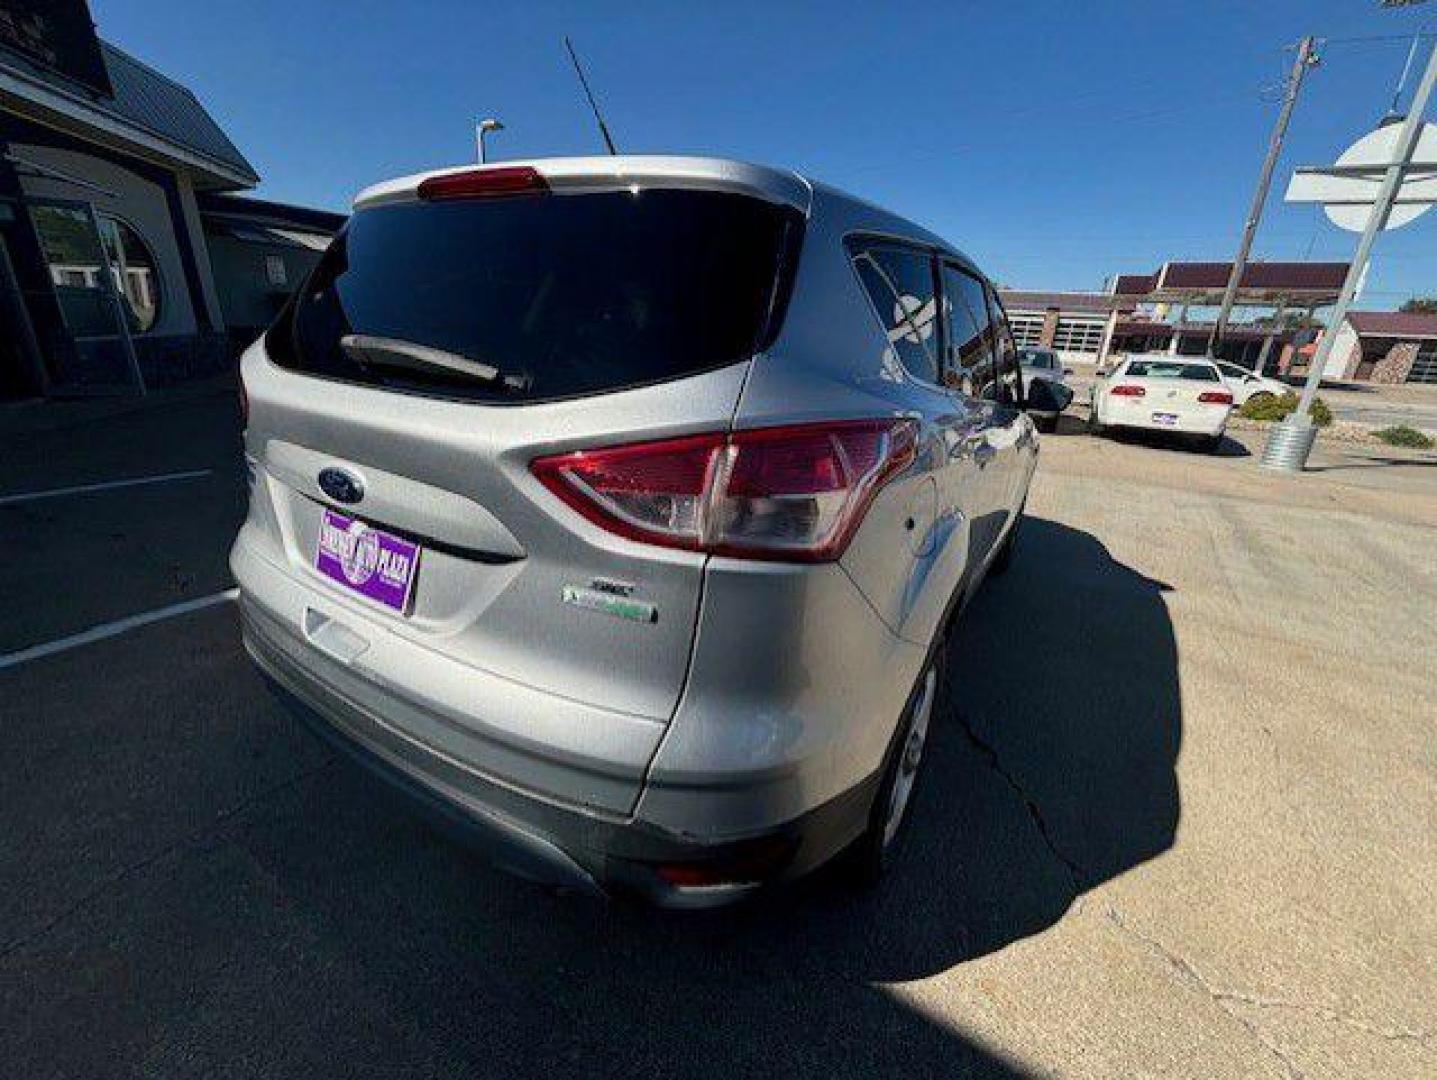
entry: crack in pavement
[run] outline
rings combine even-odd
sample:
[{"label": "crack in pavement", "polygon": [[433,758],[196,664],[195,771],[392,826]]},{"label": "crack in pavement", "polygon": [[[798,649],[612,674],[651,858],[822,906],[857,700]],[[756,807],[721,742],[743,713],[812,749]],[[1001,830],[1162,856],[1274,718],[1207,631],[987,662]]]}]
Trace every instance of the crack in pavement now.
[{"label": "crack in pavement", "polygon": [[1200,972],[1184,959],[1156,940],[1132,928],[1114,907],[1106,905],[1106,920],[1122,933],[1141,943],[1149,953],[1162,959],[1184,984],[1200,991],[1213,1001],[1223,1013],[1244,1027],[1256,1042],[1272,1054],[1281,1064],[1288,1075],[1296,1080],[1303,1080],[1305,1074],[1282,1050],[1267,1039],[1255,1024],[1227,1006],[1228,998],[1220,991],[1214,989]]},{"label": "crack in pavement", "polygon": [[1278,1057],[1295,1077],[1303,1075],[1291,1060],[1260,1033],[1253,1023],[1227,1007],[1228,1003],[1267,1010],[1280,1010],[1297,1012],[1338,1024],[1367,1035],[1394,1042],[1412,1042],[1427,1051],[1434,1033],[1416,1029],[1380,1026],[1325,1006],[1265,997],[1236,990],[1216,987],[1188,961],[1156,939],[1135,929],[1114,906],[1106,905],[1106,918],[1112,926],[1141,943],[1152,953],[1163,959],[1179,976],[1182,981],[1199,989],[1223,1009],[1225,1013],[1245,1026],[1261,1044]]},{"label": "crack in pavement", "polygon": [[966,712],[955,708],[954,715],[970,743],[986,761],[992,771],[996,773],[1020,799],[1042,842],[1050,853],[1065,869],[1070,877],[1075,894],[1082,894],[1087,887],[1087,873],[1059,847],[1052,834],[1039,805],[1011,772],[1004,766],[996,749],[977,734]]},{"label": "crack in pavement", "polygon": [[331,756],[317,765],[261,790],[232,807],[223,811],[202,827],[134,862],[121,867],[33,931],[0,947],[0,962],[51,933],[55,928],[119,883],[176,853],[200,843],[247,810],[272,796],[293,788],[333,766],[336,759]]}]

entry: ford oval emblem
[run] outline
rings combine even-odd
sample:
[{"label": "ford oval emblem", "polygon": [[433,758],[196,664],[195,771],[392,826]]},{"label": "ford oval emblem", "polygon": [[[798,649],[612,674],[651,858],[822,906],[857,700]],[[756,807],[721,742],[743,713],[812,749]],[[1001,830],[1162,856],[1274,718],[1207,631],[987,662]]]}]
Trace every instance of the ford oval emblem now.
[{"label": "ford oval emblem", "polygon": [[334,467],[327,467],[318,474],[318,484],[325,494],[339,502],[350,504],[357,503],[363,498],[364,488],[362,480],[357,476],[345,470]]}]

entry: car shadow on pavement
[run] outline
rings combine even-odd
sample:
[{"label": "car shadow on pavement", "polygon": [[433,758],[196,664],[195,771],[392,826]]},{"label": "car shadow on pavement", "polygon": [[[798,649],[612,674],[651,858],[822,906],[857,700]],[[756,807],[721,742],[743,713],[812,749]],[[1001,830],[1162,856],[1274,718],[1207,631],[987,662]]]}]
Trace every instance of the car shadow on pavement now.
[{"label": "car shadow on pavement", "polygon": [[1104,432],[1103,437],[1122,443],[1199,454],[1206,456],[1241,458],[1252,456],[1251,451],[1241,442],[1229,434],[1224,434],[1216,449],[1211,449],[1202,438],[1164,432],[1132,429],[1110,429]]},{"label": "car shadow on pavement", "polygon": [[[313,768],[127,885],[125,890],[6,958],[0,998],[27,1039],[17,1064],[43,1074],[413,1075],[870,1077],[875,1075],[1025,1077],[1023,1064],[980,1043],[986,993],[959,965],[1051,927],[1084,890],[1143,863],[1171,846],[1180,812],[1174,767],[1181,735],[1176,650],[1160,584],[1120,565],[1093,536],[1046,519],[1027,518],[1010,571],[982,589],[949,639],[949,692],[936,725],[909,835],[892,874],[876,891],[857,891],[829,874],[737,909],[705,914],[664,913],[553,895],[495,872],[407,815],[369,776],[339,759]],[[228,760],[265,759],[259,735],[236,725]],[[901,983],[945,973],[944,993],[917,1006]]]}]

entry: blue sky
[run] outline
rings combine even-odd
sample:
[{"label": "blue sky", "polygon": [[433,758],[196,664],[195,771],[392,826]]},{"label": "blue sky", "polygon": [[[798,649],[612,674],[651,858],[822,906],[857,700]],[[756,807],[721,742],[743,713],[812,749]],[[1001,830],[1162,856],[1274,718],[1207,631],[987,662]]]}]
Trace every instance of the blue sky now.
[{"label": "blue sky", "polygon": [[[494,156],[544,156],[602,149],[561,47],[563,33],[575,38],[621,150],[710,153],[795,167],[893,208],[947,236],[1007,286],[1098,289],[1109,273],[1151,270],[1168,258],[1229,258],[1234,250],[1292,54],[1283,49],[1306,32],[1337,39],[1404,34],[1437,20],[1437,2],[1388,13],[1374,0],[1051,2],[849,5],[839,3],[599,4],[274,0],[91,0],[100,34],[192,88],[265,178],[260,196],[341,209],[355,190],[379,178],[472,159],[472,118],[493,113],[508,126],[491,141]],[[1330,226],[1315,207],[1282,205],[1280,195],[1291,165],[1326,163],[1384,112],[1407,51],[1403,41],[1333,41],[1307,83],[1255,253],[1264,258],[1347,258],[1356,238]],[[1362,306],[1390,308],[1411,294],[1437,295],[1436,212],[1382,239]]]}]

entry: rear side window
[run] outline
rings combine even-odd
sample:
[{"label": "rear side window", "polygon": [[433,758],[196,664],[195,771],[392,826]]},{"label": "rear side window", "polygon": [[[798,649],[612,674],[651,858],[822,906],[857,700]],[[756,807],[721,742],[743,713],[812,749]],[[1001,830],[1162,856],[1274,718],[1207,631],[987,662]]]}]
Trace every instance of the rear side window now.
[{"label": "rear side window", "polygon": [[[1022,377],[1016,349],[1016,344],[1000,301],[990,287],[987,291],[992,322],[995,361],[998,375],[1000,399],[1005,403],[1014,406],[1021,406],[1023,393]],[[1051,368],[1056,368],[1051,353],[1049,359]]]},{"label": "rear side window", "polygon": [[1207,364],[1197,364],[1177,362],[1149,361],[1131,361],[1125,374],[1134,377],[1161,378],[1172,378],[1190,381],[1215,382],[1221,381],[1215,368]]},{"label": "rear side window", "polygon": [[993,350],[993,332],[986,294],[982,282],[967,272],[945,262],[942,268],[945,309],[948,317],[947,354],[945,361],[945,381],[970,397],[993,399],[996,393],[997,381]]},{"label": "rear side window", "polygon": [[780,323],[803,225],[798,211],[727,192],[649,190],[645,191],[405,203],[360,210],[334,242],[269,334],[269,351],[276,364],[311,375],[398,390],[487,402],[518,403],[595,394],[673,379],[742,361],[768,345]]},{"label": "rear side window", "polygon": [[854,266],[892,347],[902,365],[911,375],[931,383],[939,382],[937,327],[937,310],[932,262],[928,254],[894,247],[864,246],[853,251]]}]

